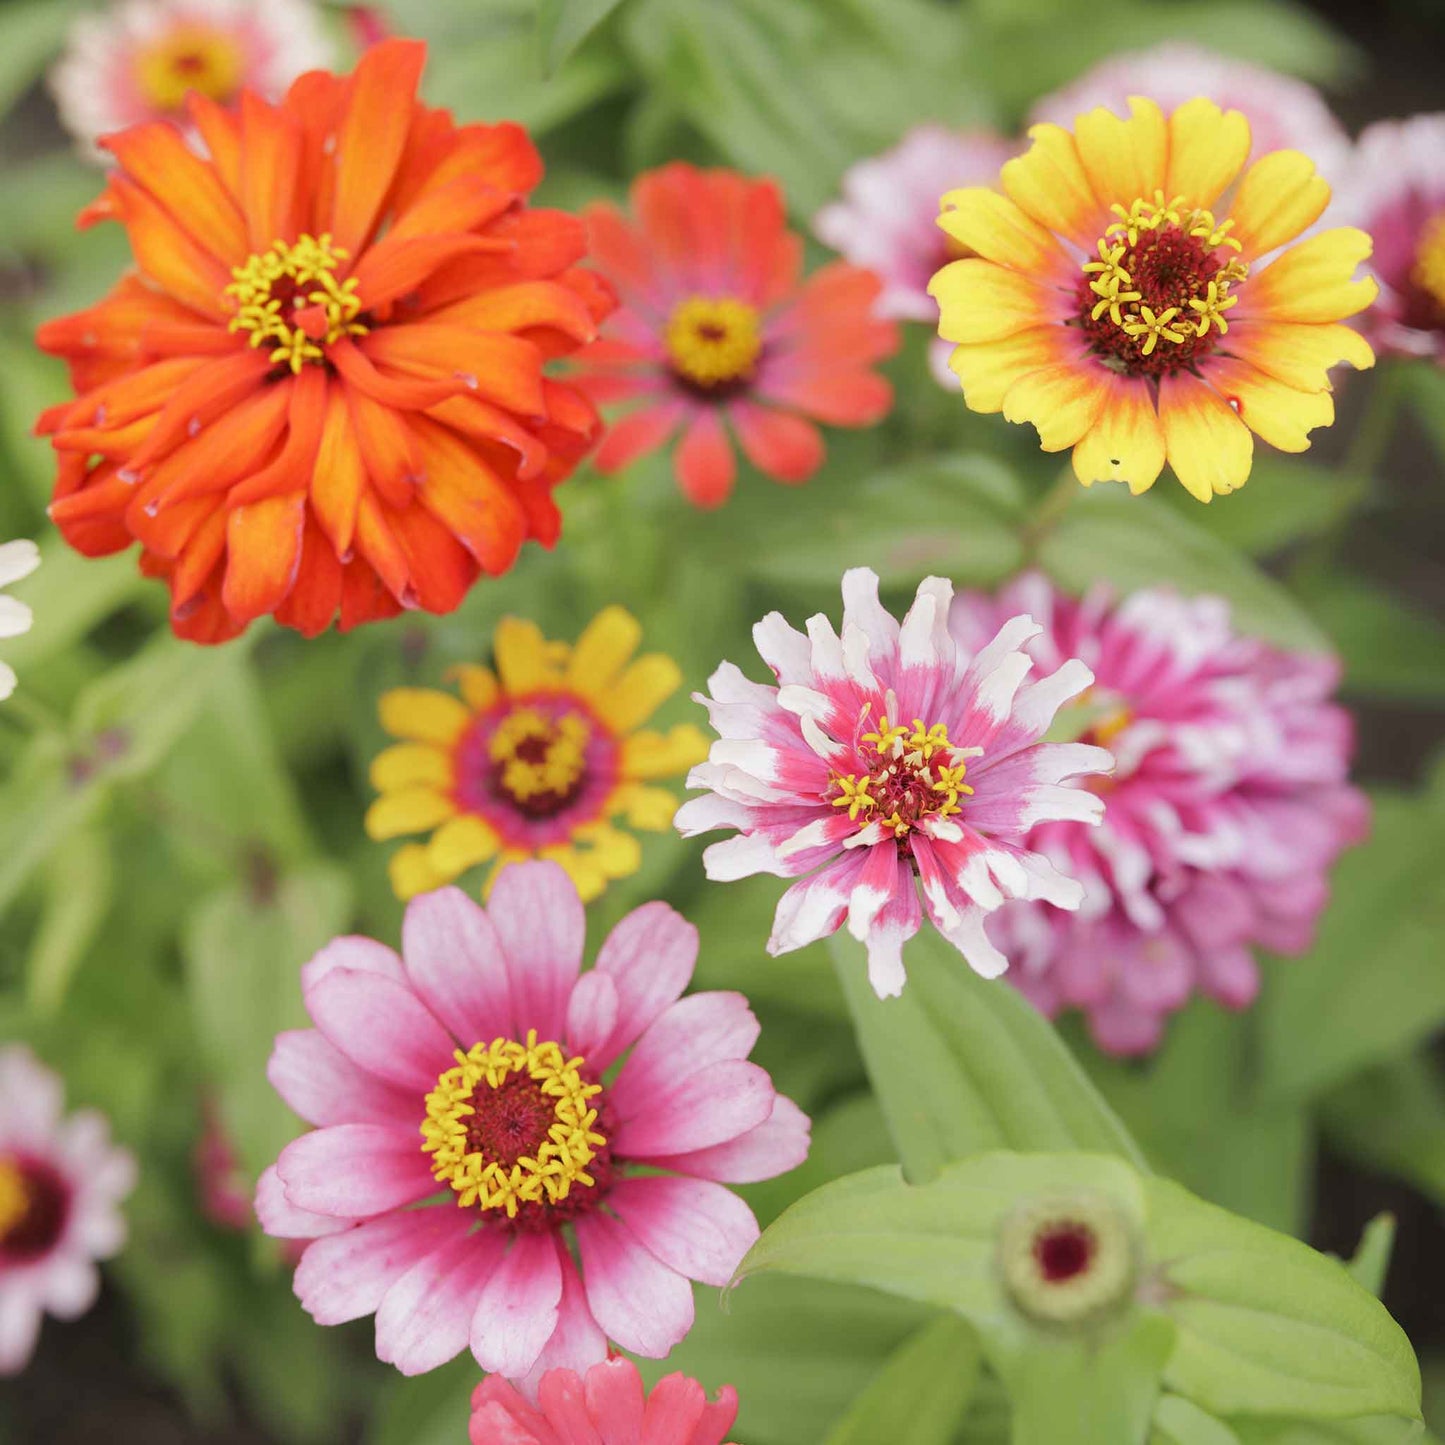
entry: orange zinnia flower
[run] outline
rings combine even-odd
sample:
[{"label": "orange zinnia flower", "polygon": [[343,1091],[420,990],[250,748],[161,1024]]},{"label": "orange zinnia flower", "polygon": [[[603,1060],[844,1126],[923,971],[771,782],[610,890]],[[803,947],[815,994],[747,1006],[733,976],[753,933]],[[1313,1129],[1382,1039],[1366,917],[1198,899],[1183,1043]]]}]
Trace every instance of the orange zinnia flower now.
[{"label": "orange zinnia flower", "polygon": [[388,41],[369,51],[349,78],[308,72],[276,107],[247,92],[233,113],[193,93],[187,115],[209,154],[199,157],[171,123],[146,124],[105,139],[118,168],[80,224],[116,218],[127,228],[138,266],[95,308],[43,325],[38,344],[68,361],[78,398],[49,410],[39,423],[60,454],[52,517],[71,545],[93,556],[141,543],[141,570],[168,580],[175,632],[201,642],[225,641],[265,614],[313,636],[339,615],[342,629],[415,606],[438,614],[455,608],[479,574],[506,572],[529,536],[550,546],[561,525],[550,492],[596,439],[596,412],[576,389],[543,376],[544,363],[591,340],[612,299],[604,283],[579,268],[586,232],[574,216],[526,207],[543,167],[526,133],[515,125],[460,126],[414,99],[426,52],[417,42]]},{"label": "orange zinnia flower", "polygon": [[1335,418],[1328,372],[1339,361],[1369,368],[1374,354],[1359,334],[1341,323],[1375,299],[1376,283],[1352,275],[1372,249],[1366,234],[1347,227],[1296,240],[1325,211],[1331,189],[1299,151],[1275,150],[1244,169],[1252,144],[1246,117],[1200,97],[1166,115],[1152,100],[1134,98],[1126,120],[1100,107],[1078,118],[1071,132],[1051,123],[1031,127],[1032,149],[1002,167],[1001,189],[960,189],[944,196],[939,225],[971,254],[940,269],[930,288],[941,307],[940,335],[957,344],[950,360],[971,409],[1035,424],[1045,451],[1071,449],[1079,481],[1121,480],[1136,494],[1151,486],[1167,461],[1184,487],[1201,502],[1244,485],[1251,468],[1254,434],[1282,451],[1305,451],[1310,430]]}]

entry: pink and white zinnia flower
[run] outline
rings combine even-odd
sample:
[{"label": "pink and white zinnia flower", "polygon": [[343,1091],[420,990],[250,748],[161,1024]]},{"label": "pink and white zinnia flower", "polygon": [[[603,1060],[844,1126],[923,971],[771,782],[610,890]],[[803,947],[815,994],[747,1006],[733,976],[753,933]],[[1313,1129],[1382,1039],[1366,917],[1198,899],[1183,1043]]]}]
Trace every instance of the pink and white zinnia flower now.
[{"label": "pink and white zinnia flower", "polygon": [[125,1240],[125,1224],[117,1207],[134,1186],[136,1170],[131,1154],[111,1143],[107,1121],[89,1109],[64,1118],[62,1082],[19,1045],[0,1050],[0,1376],[18,1373],[32,1356],[44,1312],[64,1320],[78,1318],[93,1305],[100,1285],[95,1261],[115,1255]]},{"label": "pink and white zinnia flower", "polygon": [[822,614],[809,619],[805,636],[773,612],[753,628],[757,647],[780,686],[753,684],[730,662],[710,678],[711,697],[703,697],[719,739],[688,782],[709,792],[682,805],[675,822],[685,836],[731,827],[739,836],[710,846],[703,856],[709,878],[726,881],[761,872],[800,879],[780,899],[768,951],[786,953],[832,933],[847,919],[849,932],[868,945],[870,981],[880,998],[898,994],[905,983],[902,946],[922,925],[918,884],[932,922],[981,975],[997,976],[1008,962],[986,937],[983,917],[1010,898],[1045,899],[1065,910],[1079,906],[1083,888],[1023,842],[1031,827],[1053,820],[1098,823],[1103,800],[1069,781],[1110,768],[1110,754],[1096,745],[1041,743],[1059,707],[1089,686],[1093,676],[1081,661],[1064,659],[1050,675],[1026,684],[1032,664],[1024,646],[1042,630],[1027,616],[1013,616],[975,645],[960,646],[948,629],[952,584],[941,578],[926,578],[901,626],[879,603],[877,575],[863,567],[844,574],[841,636]]},{"label": "pink and white zinnia flower", "polygon": [[106,160],[95,144],[100,136],[151,120],[182,120],[185,97],[193,91],[223,106],[235,101],[243,88],[278,101],[298,74],[331,65],[333,56],[312,0],[126,0],[101,13],[81,15],[72,25],[66,50],[50,74],[50,86],[64,124],[93,159]]},{"label": "pink and white zinnia flower", "polygon": [[469,1434],[471,1445],[720,1445],[737,1417],[737,1394],[731,1387],[723,1387],[716,1402],[709,1402],[700,1383],[679,1373],[666,1376],[648,1393],[633,1362],[616,1356],[593,1366],[582,1376],[570,1369],[554,1369],[542,1377],[535,1408],[501,1377],[489,1376],[474,1390]]},{"label": "pink and white zinnia flower", "polygon": [[950,625],[964,648],[990,636],[1001,620],[1025,608],[1044,625],[1026,649],[1041,668],[1071,656],[1085,659],[1097,680],[1072,720],[1081,736],[1109,745],[1117,757],[1114,777],[1102,786],[1108,809],[1097,831],[1064,821],[1039,824],[1026,841],[1085,884],[1086,902],[1076,913],[1063,913],[1041,902],[1011,903],[990,923],[996,938],[1018,960],[1011,979],[1048,1014],[1070,1007],[1085,1009],[1096,1041],[1112,1053],[1144,1053],[1158,1045],[1166,1018],[1198,991],[1234,1009],[1248,1006],[1258,990],[1255,946],[1286,954],[1304,951],[1328,894],[1327,871],[1340,851],[1365,833],[1368,804],[1346,780],[1352,733],[1348,715],[1328,701],[1339,676],[1334,659],[1288,652],[1235,632],[1225,600],[1144,589],[1118,601],[1104,588],[1079,601],[1062,595],[1042,576],[1028,574],[993,597],[970,593],[956,599]]},{"label": "pink and white zinnia flower", "polygon": [[808,1120],[748,1058],[759,1028],[741,994],[716,992],[681,998],[697,958],[697,931],[663,902],[648,903],[628,914],[603,942],[595,968],[579,976],[586,922],[577,890],[557,864],[535,861],[503,869],[484,909],[454,887],[421,895],[405,911],[402,956],[368,938],[339,938],[302,970],[303,993],[315,1029],[279,1035],[268,1073],[282,1097],[316,1129],[290,1144],[257,1186],[257,1216],[273,1236],[311,1239],[294,1277],[296,1293],[318,1323],[336,1324],[375,1312],[377,1355],[410,1375],[437,1367],[468,1346],[483,1368],[521,1382],[529,1395],[551,1367],[584,1370],[608,1357],[608,1339],[642,1356],[663,1357],[693,1323],[692,1279],[723,1286],[759,1232],[752,1213],[724,1184],[766,1179],[800,1164],[808,1149]]}]

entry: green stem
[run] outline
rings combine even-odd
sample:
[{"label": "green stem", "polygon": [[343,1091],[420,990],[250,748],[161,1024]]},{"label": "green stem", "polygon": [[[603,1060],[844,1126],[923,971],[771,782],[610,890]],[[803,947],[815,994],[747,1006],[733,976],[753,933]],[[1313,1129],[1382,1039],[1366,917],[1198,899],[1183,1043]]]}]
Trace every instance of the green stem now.
[{"label": "green stem", "polygon": [[1073,504],[1077,495],[1082,489],[1070,466],[1066,466],[1054,484],[1044,495],[1034,511],[1024,524],[1021,536],[1023,562],[1026,567],[1035,565],[1042,545]]},{"label": "green stem", "polygon": [[9,721],[17,723],[33,732],[50,732],[63,734],[66,730],[65,722],[55,711],[46,704],[22,689],[18,690],[0,706],[0,713]]}]

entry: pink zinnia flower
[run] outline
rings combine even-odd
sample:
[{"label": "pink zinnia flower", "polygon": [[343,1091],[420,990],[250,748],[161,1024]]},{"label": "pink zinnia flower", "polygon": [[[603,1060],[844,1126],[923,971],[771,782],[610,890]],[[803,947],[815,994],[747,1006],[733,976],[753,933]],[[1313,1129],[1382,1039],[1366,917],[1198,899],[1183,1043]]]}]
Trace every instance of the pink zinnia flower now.
[{"label": "pink zinnia flower", "polygon": [[535,1407],[499,1376],[488,1377],[474,1390],[469,1434],[471,1445],[720,1445],[738,1414],[736,1391],[724,1386],[715,1402],[709,1402],[700,1383],[677,1372],[661,1379],[649,1394],[634,1363],[619,1356],[592,1366],[582,1377],[572,1369],[553,1369],[542,1378]]},{"label": "pink zinnia flower", "polygon": [[1283,149],[1298,150],[1309,156],[1322,176],[1333,183],[1342,179],[1350,153],[1350,138],[1317,90],[1306,82],[1188,42],[1166,41],[1154,47],[1112,55],[1066,86],[1037,101],[1030,115],[1030,124],[1049,122],[1070,128],[1078,116],[1099,107],[1126,114],[1130,96],[1146,96],[1155,101],[1166,114],[1198,96],[1209,97],[1223,110],[1236,109],[1248,119],[1254,157]]},{"label": "pink zinnia flower", "polygon": [[948,630],[951,583],[927,578],[901,625],[879,604],[877,575],[863,567],[844,574],[841,637],[822,614],[809,619],[805,637],[773,612],[754,627],[754,640],[780,686],[753,684],[727,662],[710,679],[711,697],[700,696],[720,737],[688,782],[709,792],[682,805],[675,822],[685,836],[725,827],[739,836],[708,847],[703,858],[710,879],[729,880],[758,873],[801,878],[780,899],[768,948],[776,956],[835,932],[846,917],[851,935],[868,945],[870,981],[880,997],[899,994],[905,981],[901,947],[922,925],[918,886],[932,922],[979,973],[995,977],[1008,963],[985,935],[983,918],[1009,898],[1044,898],[1064,909],[1078,907],[1083,888],[1022,842],[1030,827],[1052,820],[1098,823],[1102,799],[1067,782],[1109,768],[1109,752],[1090,745],[1042,743],[1058,708],[1093,682],[1087,666],[1064,659],[1049,676],[1024,684],[1032,664],[1023,647],[1042,630],[1027,616],[1013,616],[975,645],[960,646]]},{"label": "pink zinnia flower", "polygon": [[[1018,144],[990,130],[954,131],[932,124],[914,128],[890,151],[854,164],[842,178],[842,198],[826,206],[813,220],[818,237],[853,264],[873,271],[884,285],[876,307],[879,316],[937,325],[938,307],[926,289],[933,274],[961,253],[949,237],[936,226],[942,194],[962,186],[995,185],[1002,165],[1018,151]],[[951,390],[958,384],[946,364],[951,345],[934,338],[930,358],[936,377]]]},{"label": "pink zinnia flower", "polygon": [[1374,255],[1368,266],[1380,284],[1380,297],[1359,323],[1375,345],[1394,354],[1425,357],[1445,364],[1445,112],[1373,124],[1361,133],[1347,183],[1341,192],[1340,207],[1352,224],[1368,227],[1374,239]]},{"label": "pink zinnia flower", "polygon": [[791,1169],[807,1155],[808,1120],[747,1057],[759,1032],[745,999],[734,992],[680,997],[694,970],[697,931],[663,902],[648,903],[626,916],[602,944],[595,969],[579,976],[586,920],[576,889],[558,865],[535,861],[502,870],[485,910],[454,887],[422,895],[408,904],[401,957],[367,938],[338,938],[306,966],[301,979],[314,1029],[279,1035],[268,1073],[287,1103],[318,1128],[288,1145],[258,1186],[257,1213],[269,1234],[311,1239],[295,1275],[295,1292],[318,1323],[335,1324],[375,1312],[377,1355],[410,1375],[430,1370],[469,1346],[483,1368],[522,1382],[529,1395],[550,1367],[584,1369],[606,1358],[608,1339],[642,1356],[664,1357],[694,1320],[690,1280],[725,1285],[758,1232],[752,1212],[723,1183],[752,1182]]},{"label": "pink zinnia flower", "polygon": [[223,106],[237,100],[243,88],[278,101],[295,78],[308,70],[327,67],[334,58],[311,0],[127,0],[101,13],[85,14],[73,21],[66,51],[50,74],[50,86],[63,122],[95,161],[107,160],[94,143],[101,136],[152,120],[184,121],[184,100],[192,90]]},{"label": "pink zinnia flower", "polygon": [[136,1173],[132,1155],[110,1142],[108,1123],[99,1113],[87,1109],[64,1118],[62,1082],[17,1044],[0,1050],[0,1375],[18,1374],[32,1355],[44,1312],[68,1321],[85,1313],[95,1301],[100,1281],[95,1261],[115,1255],[125,1240],[125,1225],[117,1206],[133,1187]]},{"label": "pink zinnia flower", "polygon": [[240,1232],[251,1228],[255,1221],[253,1206],[254,1180],[247,1177],[214,1104],[207,1102],[203,1106],[203,1129],[192,1154],[192,1169],[200,1211],[215,1227],[232,1232]]},{"label": "pink zinnia flower", "polygon": [[1080,735],[1111,746],[1117,762],[1112,780],[1092,783],[1108,801],[1103,825],[1092,831],[1064,821],[1035,826],[1026,841],[1085,884],[1084,907],[1069,915],[1038,902],[1010,904],[990,925],[1019,963],[1011,977],[1045,1012],[1082,1007],[1100,1046],[1113,1053],[1144,1053],[1158,1044],[1166,1017],[1199,991],[1234,1009],[1250,1004],[1259,986],[1252,948],[1295,954],[1307,947],[1328,891],[1326,874],[1338,853],[1366,830],[1367,802],[1346,780],[1353,731],[1347,714],[1327,701],[1339,675],[1334,659],[1291,653],[1236,633],[1221,597],[1184,598],[1165,590],[1142,590],[1119,601],[1099,588],[1080,601],[1060,595],[1044,577],[1028,574],[993,597],[970,593],[956,599],[951,630],[965,648],[990,635],[1000,620],[1025,607],[1045,628],[1026,648],[1041,668],[1073,655],[1085,659],[1097,678],[1072,720]]}]

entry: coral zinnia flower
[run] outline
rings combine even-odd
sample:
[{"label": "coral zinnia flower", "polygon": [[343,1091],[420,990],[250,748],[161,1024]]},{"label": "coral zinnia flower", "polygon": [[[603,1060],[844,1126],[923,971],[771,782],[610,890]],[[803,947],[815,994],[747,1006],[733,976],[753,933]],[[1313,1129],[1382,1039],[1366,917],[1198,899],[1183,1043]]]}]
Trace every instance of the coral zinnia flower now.
[{"label": "coral zinnia flower", "polygon": [[633,401],[639,404],[611,428],[594,461],[604,474],[617,471],[665,444],[681,428],[673,469],[682,490],[698,506],[718,506],[732,491],[736,467],[729,427],[750,463],[777,481],[800,484],[812,476],[824,460],[824,443],[814,422],[858,428],[878,422],[892,406],[892,387],[871,368],[898,347],[897,328],[874,313],[881,283],[869,272],[844,263],[829,264],[800,283],[802,239],[786,228],[782,198],[774,182],[675,162],[637,178],[631,189],[632,220],[605,204],[586,211],[594,258],[623,301],[604,338],[580,353],[588,368],[578,381],[597,402]]},{"label": "coral zinnia flower", "polygon": [[412,606],[439,613],[455,608],[479,574],[505,572],[528,536],[552,543],[560,526],[550,491],[594,439],[596,415],[579,392],[543,376],[544,361],[589,339],[609,302],[599,281],[574,267],[586,248],[578,219],[524,205],[542,170],[526,133],[512,125],[460,127],[414,100],[425,48],[390,40],[370,50],[349,79],[314,72],[300,78],[278,108],[247,94],[234,114],[192,94],[188,110],[211,155],[201,159],[171,124],[146,125],[106,139],[119,168],[83,220],[117,217],[127,226],[140,269],[93,309],[43,325],[39,344],[69,361],[78,400],[53,408],[41,421],[61,456],[52,516],[70,543],[91,556],[142,543],[141,569],[168,580],[176,633],[209,643],[232,637],[265,613],[312,636],[338,615],[343,628]]},{"label": "coral zinnia flower", "polygon": [[918,884],[932,922],[979,973],[995,977],[1008,963],[985,936],[984,915],[1010,898],[1044,898],[1065,909],[1078,907],[1084,889],[1022,843],[1029,828],[1048,819],[1098,823],[1103,800],[1066,782],[1110,767],[1110,753],[1094,745],[1041,743],[1060,705],[1089,687],[1093,677],[1084,663],[1069,658],[1047,677],[1023,686],[1031,662],[1021,648],[1041,630],[1027,615],[1008,619],[983,646],[961,649],[947,630],[951,583],[926,578],[901,626],[877,600],[878,576],[861,567],[844,574],[841,638],[822,614],[809,619],[806,637],[773,612],[756,625],[753,637],[781,686],[754,684],[728,662],[713,675],[705,702],[720,739],[687,781],[711,793],[684,803],[675,822],[685,837],[727,826],[740,836],[710,846],[703,855],[709,879],[727,880],[758,873],[803,878],[782,895],[768,948],[775,955],[804,946],[847,924],[854,937],[867,942],[870,981],[881,998],[901,992],[905,979],[901,947],[921,926]]},{"label": "coral zinnia flower", "polygon": [[257,1215],[273,1236],[311,1239],[295,1275],[296,1294],[318,1323],[335,1324],[376,1312],[377,1355],[409,1375],[430,1370],[469,1346],[483,1368],[526,1383],[529,1394],[553,1366],[584,1370],[606,1358],[608,1338],[639,1355],[663,1357],[693,1323],[692,1279],[724,1285],[759,1232],[750,1209],[722,1184],[766,1179],[797,1165],[807,1155],[808,1120],[748,1058],[759,1029],[741,994],[705,993],[682,999],[696,959],[697,932],[663,902],[648,903],[623,918],[603,943],[594,970],[579,976],[586,921],[577,891],[556,864],[532,861],[503,870],[486,911],[453,887],[411,901],[403,925],[403,958],[365,938],[336,939],[302,971],[306,1005],[317,1029],[279,1035],[268,1073],[288,1104],[318,1128],[289,1144],[258,1186]]},{"label": "coral zinnia flower", "polygon": [[1167,460],[1186,490],[1203,502],[1244,485],[1252,465],[1253,433],[1284,451],[1306,450],[1309,430],[1334,420],[1328,370],[1341,359],[1368,368],[1374,355],[1358,334],[1340,323],[1372,302],[1377,287],[1351,273],[1370,253],[1370,237],[1349,227],[1327,231],[1280,250],[1321,216],[1331,192],[1304,154],[1287,150],[1264,155],[1235,183],[1251,149],[1245,116],[1196,98],[1166,116],[1152,100],[1133,98],[1127,120],[1100,108],[1077,118],[1073,133],[1048,123],[1031,128],[1032,148],[1002,168],[1003,196],[983,188],[946,194],[939,226],[977,255],[945,266],[930,286],[941,307],[940,335],[958,344],[950,361],[971,409],[1034,423],[1047,452],[1071,448],[1079,481],[1122,480],[1137,494],[1152,485]]},{"label": "coral zinnia flower", "polygon": [[72,24],[65,52],[48,79],[63,123],[94,159],[105,159],[96,142],[109,133],[147,122],[168,119],[184,122],[186,97],[193,91],[218,104],[230,105],[245,88],[268,100],[278,100],[296,76],[331,63],[332,51],[324,36],[316,7],[308,0],[126,0],[101,14],[82,14]]},{"label": "coral zinnia flower", "polygon": [[553,1369],[541,1378],[535,1407],[499,1376],[488,1376],[473,1392],[469,1436],[471,1445],[639,1445],[720,1445],[737,1417],[737,1396],[730,1386],[723,1387],[716,1402],[709,1402],[700,1383],[678,1372],[665,1377],[647,1393],[636,1365],[620,1355],[593,1366],[582,1375],[571,1369]]},{"label": "coral zinnia flower", "polygon": [[[10,638],[29,632],[34,617],[29,606],[17,599],[4,594],[3,589],[31,574],[40,564],[39,552],[34,542],[24,539],[0,544],[0,638]],[[0,702],[12,695],[17,680],[13,668],[0,661]]]},{"label": "coral zinnia flower", "polygon": [[682,680],[675,661],[658,653],[631,660],[642,632],[630,613],[613,605],[597,615],[573,645],[545,641],[535,623],[504,617],[494,635],[495,670],[472,664],[455,669],[463,700],[435,690],[402,688],[384,694],[379,708],[384,727],[402,742],[377,755],[371,780],[381,795],[366,815],[367,832],[376,840],[436,828],[428,843],[403,846],[392,859],[391,876],[398,896],[404,899],[447,883],[474,866],[496,859],[497,868],[534,855],[560,863],[587,902],[601,894],[609,880],[631,875],[641,864],[638,841],[612,824],[620,816],[636,829],[666,830],[678,803],[672,792],[649,784],[684,772],[707,755],[707,739],[689,723],[663,733],[639,729]]},{"label": "coral zinnia flower", "polygon": [[1115,1054],[1145,1052],[1158,1044],[1165,1019],[1197,990],[1236,1010],[1252,1002],[1259,984],[1252,948],[1302,953],[1328,896],[1327,872],[1341,850],[1364,835],[1367,800],[1346,782],[1353,730],[1347,714],[1327,701],[1339,677],[1334,659],[1288,652],[1236,633],[1225,600],[1148,589],[1117,600],[1102,587],[1080,601],[1060,595],[1044,577],[1030,574],[993,597],[965,593],[952,604],[951,631],[966,649],[992,636],[1001,621],[1026,608],[1044,627],[1025,649],[1041,668],[1075,655],[1086,660],[1097,678],[1074,718],[1084,738],[1106,743],[1117,756],[1103,824],[1095,831],[1067,821],[1042,823],[1026,841],[1086,885],[1085,904],[1074,914],[1037,902],[1008,904],[990,925],[1019,964],[1009,976],[1047,1012],[1083,1007],[1098,1044]]},{"label": "coral zinnia flower", "polygon": [[81,1315],[93,1305],[100,1283],[94,1261],[115,1255],[125,1239],[125,1226],[117,1206],[135,1184],[135,1165],[130,1153],[110,1143],[107,1123],[99,1113],[87,1110],[62,1118],[62,1083],[22,1046],[0,1049],[0,1376],[20,1372],[32,1354],[44,1312],[68,1321]]}]

